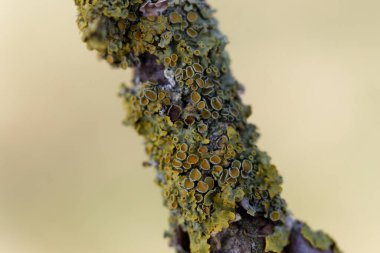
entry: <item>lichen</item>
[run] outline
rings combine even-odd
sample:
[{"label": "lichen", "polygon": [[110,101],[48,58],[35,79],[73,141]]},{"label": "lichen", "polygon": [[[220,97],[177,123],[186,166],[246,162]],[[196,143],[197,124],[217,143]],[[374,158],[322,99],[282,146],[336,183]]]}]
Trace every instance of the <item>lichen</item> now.
[{"label": "lichen", "polygon": [[311,244],[314,248],[319,249],[323,251],[326,251],[332,248],[334,253],[339,253],[340,251],[335,244],[335,243],[331,237],[322,231],[319,230],[317,231],[312,230],[307,224],[303,224],[302,228],[301,229],[301,235],[305,238],[307,242]]},{"label": "lichen", "polygon": [[285,226],[280,227],[279,225],[274,232],[270,235],[266,237],[266,243],[265,252],[281,253],[285,247],[286,246],[288,245],[289,241],[290,229]]},{"label": "lichen", "polygon": [[246,121],[251,113],[251,108],[243,104],[239,95],[242,91],[241,86],[231,74],[229,58],[225,50],[227,39],[220,33],[213,11],[204,0],[162,0],[158,1],[128,0],[75,0],[78,10],[78,25],[82,33],[83,40],[91,50],[96,50],[103,59],[113,66],[122,68],[133,67],[138,70],[146,64],[153,64],[157,67],[145,67],[150,74],[134,79],[134,86],[122,85],[120,93],[124,101],[127,114],[125,124],[132,126],[144,137],[149,161],[144,164],[154,166],[157,172],[156,182],[161,187],[165,205],[170,209],[170,229],[167,234],[173,235],[178,226],[189,235],[191,252],[209,252],[210,247],[208,241],[212,234],[227,228],[235,219],[238,203],[245,201],[248,215],[258,215],[272,220],[276,225],[274,234],[267,237],[267,249],[278,253],[286,244],[286,230],[284,226],[287,214],[285,201],[280,197],[282,180],[267,154],[260,151],[256,145],[258,134],[255,126]]}]

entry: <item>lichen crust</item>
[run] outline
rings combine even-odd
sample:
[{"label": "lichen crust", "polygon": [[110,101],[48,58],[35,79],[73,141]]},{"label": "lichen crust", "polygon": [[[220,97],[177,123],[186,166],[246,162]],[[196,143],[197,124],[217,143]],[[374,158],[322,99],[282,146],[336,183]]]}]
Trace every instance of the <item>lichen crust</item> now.
[{"label": "lichen crust", "polygon": [[226,229],[236,218],[237,208],[242,208],[251,216],[259,215],[272,221],[275,226],[272,236],[267,238],[268,243],[277,237],[281,239],[279,244],[268,244],[268,252],[286,246],[288,233],[285,222],[287,216],[286,203],[280,196],[282,179],[266,153],[259,150],[256,144],[259,135],[255,126],[247,121],[251,113],[251,108],[243,104],[241,97],[243,90],[231,73],[229,57],[225,50],[227,43],[226,37],[220,33],[217,22],[213,15],[214,10],[203,0],[164,0],[154,1],[132,0],[75,0],[79,14],[77,20],[84,41],[90,50],[96,50],[100,56],[113,66],[123,68],[132,67],[137,72],[142,69],[150,74],[136,76],[132,86],[123,84],[120,91],[127,113],[125,124],[134,127],[138,133],[144,137],[146,149],[149,159],[143,164],[155,167],[157,173],[156,182],[161,187],[164,203],[170,210],[170,228],[167,234],[173,238],[178,227],[189,235],[191,252],[209,252],[210,246],[208,241],[212,235]]}]

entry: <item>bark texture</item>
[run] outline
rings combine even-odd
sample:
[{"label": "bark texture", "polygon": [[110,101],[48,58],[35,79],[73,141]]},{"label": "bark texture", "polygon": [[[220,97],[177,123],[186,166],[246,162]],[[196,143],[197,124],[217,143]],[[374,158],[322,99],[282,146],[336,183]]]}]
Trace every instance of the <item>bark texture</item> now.
[{"label": "bark texture", "polygon": [[133,85],[122,85],[120,94],[124,101],[127,114],[125,123],[135,128],[144,138],[149,160],[143,164],[156,168],[157,173],[156,182],[161,187],[164,203],[170,209],[169,229],[166,234],[177,252],[206,253],[270,252],[277,253],[335,253],[339,251],[334,241],[321,231],[313,231],[306,224],[293,220],[287,209],[286,203],[281,197],[281,187],[282,179],[274,165],[270,163],[270,157],[256,146],[258,135],[255,126],[247,122],[252,110],[241,102],[240,95],[244,90],[231,73],[229,58],[225,48],[227,40],[219,30],[211,7],[203,0],[75,0],[78,10],[78,25],[89,48],[96,51],[114,67],[134,68]]}]

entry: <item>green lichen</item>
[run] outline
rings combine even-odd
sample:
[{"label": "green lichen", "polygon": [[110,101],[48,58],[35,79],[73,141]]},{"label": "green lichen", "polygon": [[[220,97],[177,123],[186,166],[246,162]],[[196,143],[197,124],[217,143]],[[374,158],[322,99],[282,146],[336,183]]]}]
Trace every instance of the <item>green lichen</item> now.
[{"label": "green lichen", "polygon": [[315,248],[324,251],[328,250],[332,248],[334,253],[339,253],[340,251],[335,244],[335,243],[331,237],[322,231],[319,230],[317,231],[312,230],[307,224],[303,224],[302,228],[301,229],[301,235]]},{"label": "green lichen", "polygon": [[153,1],[133,0],[75,0],[78,10],[78,25],[82,33],[82,37],[89,49],[98,51],[99,55],[113,66],[122,68],[133,67],[140,68],[147,56],[154,56],[156,65],[162,66],[165,79],[153,78],[146,80],[136,79],[133,86],[122,85],[121,92],[127,113],[125,123],[135,128],[137,132],[145,138],[146,150],[150,160],[144,164],[154,166],[157,172],[156,182],[161,187],[165,205],[170,209],[170,230],[167,234],[172,235],[179,225],[190,236],[191,252],[209,252],[208,240],[212,233],[219,232],[230,224],[235,219],[237,203],[244,201],[247,213],[253,216],[259,215],[272,220],[278,227],[273,234],[267,237],[267,249],[278,253],[287,243],[287,230],[283,227],[287,214],[285,201],[280,197],[282,179],[268,156],[257,148],[256,143],[258,136],[255,126],[246,121],[251,113],[251,108],[243,104],[239,95],[242,87],[231,74],[229,58],[225,50],[227,40],[220,32],[212,10],[203,0],[165,0]]},{"label": "green lichen", "polygon": [[281,226],[283,227],[276,227],[276,230],[270,235],[266,237],[266,243],[265,252],[281,253],[285,247],[286,246],[288,245],[289,241],[290,229],[285,226]]}]

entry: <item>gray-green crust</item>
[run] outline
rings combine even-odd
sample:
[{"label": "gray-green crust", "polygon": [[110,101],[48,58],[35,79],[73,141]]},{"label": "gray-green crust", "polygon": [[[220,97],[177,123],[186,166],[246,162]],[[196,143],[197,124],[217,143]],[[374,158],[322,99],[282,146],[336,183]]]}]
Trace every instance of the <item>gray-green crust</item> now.
[{"label": "gray-green crust", "polygon": [[[121,92],[127,113],[125,123],[135,128],[137,132],[145,138],[146,150],[150,160],[144,164],[154,166],[157,172],[156,182],[161,187],[165,205],[170,209],[170,229],[167,234],[174,239],[178,227],[189,236],[191,252],[210,252],[210,238],[238,219],[237,208],[254,217],[262,217],[272,224],[272,234],[266,237],[266,252],[280,252],[289,242],[290,229],[285,223],[288,216],[285,202],[280,196],[282,179],[266,153],[261,152],[255,144],[259,136],[254,125],[246,122],[251,113],[251,108],[243,104],[239,95],[242,91],[242,87],[231,74],[229,58],[225,50],[227,39],[220,32],[212,10],[206,2],[201,0],[165,0],[153,1],[131,0],[74,0],[78,8],[78,24],[88,48],[97,51],[111,66],[124,68],[131,67],[137,69],[133,87],[122,85]],[[319,242],[315,247],[322,247]]]}]

